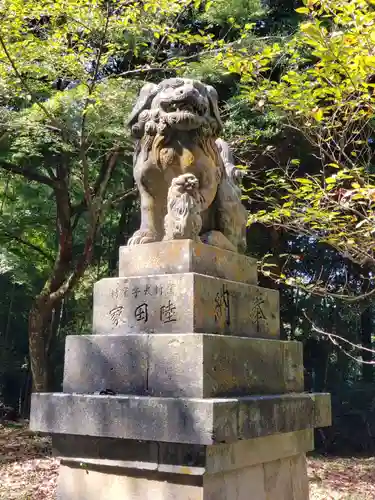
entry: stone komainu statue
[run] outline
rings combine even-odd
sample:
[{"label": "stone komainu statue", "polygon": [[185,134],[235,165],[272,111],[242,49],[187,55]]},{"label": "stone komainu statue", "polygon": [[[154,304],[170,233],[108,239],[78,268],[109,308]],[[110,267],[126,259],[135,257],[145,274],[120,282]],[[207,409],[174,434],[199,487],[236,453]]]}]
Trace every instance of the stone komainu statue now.
[{"label": "stone komainu statue", "polygon": [[158,85],[150,83],[143,87],[129,120],[133,137],[137,140],[134,157],[134,177],[140,193],[141,207],[141,226],[129,240],[128,245],[133,245],[172,239],[189,239],[198,240],[234,251],[244,252],[246,245],[245,237],[247,214],[241,202],[241,191],[239,187],[242,171],[236,168],[228,145],[218,137],[222,127],[216,90],[212,87],[191,79],[172,78],[164,80]]}]

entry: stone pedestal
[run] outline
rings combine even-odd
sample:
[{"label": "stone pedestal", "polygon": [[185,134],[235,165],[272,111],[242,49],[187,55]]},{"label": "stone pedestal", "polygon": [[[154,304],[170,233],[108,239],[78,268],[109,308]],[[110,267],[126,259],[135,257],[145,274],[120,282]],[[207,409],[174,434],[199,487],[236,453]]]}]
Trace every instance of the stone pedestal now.
[{"label": "stone pedestal", "polygon": [[303,372],[302,349],[300,343],[279,341],[278,292],[257,287],[256,261],[244,256],[187,240],[120,248],[119,278],[103,279],[94,288],[93,335],[67,337],[63,393],[33,394],[30,427],[36,431],[52,434],[55,454],[61,458],[58,500],[115,500],[120,499],[173,500],[308,500],[308,492],[305,453],[313,448],[313,428],[330,425],[330,397],[326,394],[308,394],[303,392]]}]

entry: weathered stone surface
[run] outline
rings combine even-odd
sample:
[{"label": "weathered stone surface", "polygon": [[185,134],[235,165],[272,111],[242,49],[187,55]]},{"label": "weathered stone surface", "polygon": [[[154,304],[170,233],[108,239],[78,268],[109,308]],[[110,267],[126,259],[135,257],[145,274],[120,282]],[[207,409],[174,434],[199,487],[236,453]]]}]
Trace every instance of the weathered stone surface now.
[{"label": "weathered stone surface", "polygon": [[84,468],[77,466],[61,465],[58,482],[57,493],[57,500],[117,500],[121,499],[134,500],[202,500],[202,478],[194,476],[177,476],[169,474],[162,474],[149,471],[140,472],[136,470],[131,474],[124,475],[122,470],[118,469],[117,473],[110,473],[105,466]]},{"label": "weathered stone surface", "polygon": [[148,349],[148,339],[146,335],[113,336],[79,335],[77,336],[68,336],[66,340],[63,388],[63,392],[92,393],[110,389],[115,392],[131,394],[145,395],[147,388],[147,378],[149,358]]},{"label": "weathered stone surface", "polygon": [[35,431],[53,434],[72,434],[101,437],[199,444],[231,443],[241,439],[248,439],[312,428],[315,421],[314,406],[319,395],[312,397],[308,394],[276,396],[267,396],[219,399],[159,398],[132,396],[121,396],[75,395],[58,393],[40,394],[32,395],[30,427]]},{"label": "weathered stone surface", "polygon": [[94,293],[93,334],[150,333],[215,333],[251,337],[275,339],[279,337],[279,296],[277,291],[193,273],[176,275],[166,275],[126,278],[106,278],[96,283]]},{"label": "weathered stone surface", "polygon": [[83,467],[77,462],[62,461],[58,486],[58,500],[65,500],[77,499],[82,500],[117,500],[122,497],[131,500],[178,500],[250,500],[308,500],[308,488],[307,473],[304,454],[298,455],[253,466],[244,466],[235,470],[223,471],[217,474],[209,474],[202,469],[199,473],[190,471],[188,467],[175,473],[171,472],[164,473],[159,470],[149,470],[142,468],[125,469],[115,462],[108,466],[104,460],[98,460],[91,463],[84,460]]},{"label": "weathered stone surface", "polygon": [[254,467],[244,468],[234,471],[212,475],[208,475],[204,477],[203,486],[203,500],[247,500],[250,498],[256,500],[269,500],[266,496],[264,480],[264,471],[263,466],[259,465]]},{"label": "weathered stone surface", "polygon": [[306,472],[307,470],[306,457],[304,453],[300,454],[290,458],[291,464],[292,490],[293,494],[293,500],[309,500],[309,488],[308,477]]},{"label": "weathered stone surface", "polygon": [[300,343],[205,334],[142,334],[105,336],[101,335],[68,336],[66,343],[64,381],[63,392],[93,393],[108,389],[117,393],[158,396],[185,397],[209,397],[260,394],[278,394],[303,391],[302,345]]},{"label": "weathered stone surface", "polygon": [[314,400],[314,426],[315,428],[330,426],[332,421],[332,417],[331,398],[330,394],[326,393],[324,394],[317,394],[317,399],[314,394],[312,397]]},{"label": "weathered stone surface", "polygon": [[205,444],[216,442],[234,441],[236,434],[236,413],[237,405],[234,401],[215,400],[215,404],[205,404],[204,400],[192,399],[153,398],[133,396],[98,396],[74,395],[56,393],[52,394],[34,394],[32,414],[30,426],[34,431],[38,428],[41,432],[52,433],[87,435],[99,437],[115,437],[129,439]]},{"label": "weathered stone surface", "polygon": [[[66,462],[73,461],[77,463],[86,462],[97,463],[105,460],[109,466],[116,467],[120,464],[124,468],[152,470],[158,470],[158,466],[160,461],[160,446],[168,444],[149,441],[141,441],[127,440],[112,438],[102,438],[80,435],[60,434],[52,435],[52,443],[53,455],[65,460]],[[183,448],[190,448],[197,445],[179,445]],[[176,447],[180,446],[175,444],[173,445]]]},{"label": "weathered stone surface", "polygon": [[269,394],[278,394],[292,392],[302,392],[304,387],[303,372],[303,360],[302,345],[297,342],[285,342],[274,340],[256,339],[222,336],[203,336],[203,356],[204,380],[203,397],[234,395]]},{"label": "weathered stone surface", "polygon": [[264,480],[267,500],[294,500],[293,495],[291,471],[291,463],[289,458],[285,459],[277,460],[264,464]]},{"label": "weathered stone surface", "polygon": [[300,430],[313,427],[314,415],[314,403],[311,397],[307,395],[295,394],[290,394],[283,396],[257,396],[240,399],[238,430],[238,437],[246,440],[249,436],[256,437]]},{"label": "weathered stone surface", "polygon": [[267,500],[309,500],[308,480],[305,454],[301,453],[290,457],[272,461],[264,464],[264,476],[266,495]]},{"label": "weathered stone surface", "polygon": [[[108,467],[144,470],[152,470],[169,473],[197,475],[206,474],[215,474],[244,468],[290,457],[302,457],[304,453],[313,449],[313,429],[274,435],[237,442],[230,444],[222,444],[210,446],[189,444],[139,441],[110,438],[98,438],[87,436],[67,435],[57,434],[52,436],[54,455],[59,457],[66,462],[100,464]],[[295,467],[303,469],[304,462],[296,460]]]},{"label": "weathered stone surface", "polygon": [[271,435],[264,437],[245,440],[230,444],[223,444],[206,447],[206,456],[205,469],[206,473],[215,474],[225,471],[238,469],[244,467],[248,467],[298,455],[298,456],[314,449],[314,440],[313,429],[307,429],[299,431]]},{"label": "weathered stone surface", "polygon": [[149,352],[148,391],[150,395],[157,396],[184,397],[204,397],[206,381],[204,371],[204,335],[196,334],[189,335],[167,334],[156,334],[148,336],[149,340]]},{"label": "weathered stone surface", "polygon": [[119,254],[119,277],[127,277],[187,273],[192,272],[233,281],[257,285],[257,261],[244,255],[229,251],[191,240],[175,240],[146,244],[135,247],[120,247]]},{"label": "weathered stone surface", "polygon": [[255,396],[239,398],[240,403],[238,429],[238,438],[247,440],[249,436],[254,437],[275,434],[281,432],[289,432],[309,428],[326,427],[331,425],[331,417],[327,409],[330,405],[330,394],[317,393],[311,394],[306,393],[304,394],[289,394],[277,396]]}]

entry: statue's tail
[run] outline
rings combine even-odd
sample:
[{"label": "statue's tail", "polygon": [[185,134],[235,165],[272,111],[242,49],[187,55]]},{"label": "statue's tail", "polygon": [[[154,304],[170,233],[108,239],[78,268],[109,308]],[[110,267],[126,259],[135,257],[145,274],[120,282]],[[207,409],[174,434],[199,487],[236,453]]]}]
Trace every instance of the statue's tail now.
[{"label": "statue's tail", "polygon": [[221,181],[218,186],[217,197],[218,228],[223,234],[239,252],[244,253],[246,248],[246,238],[247,212],[241,201],[241,188],[240,186],[243,175],[243,171],[234,165],[234,159],[228,144],[221,139],[217,139],[216,144],[219,151],[224,169],[223,175]]},{"label": "statue's tail", "polygon": [[234,165],[234,160],[232,152],[229,146],[225,141],[220,138],[217,138],[216,142],[224,167],[225,173],[228,179],[236,190],[239,196],[241,196],[241,190],[240,186],[242,182],[242,179],[246,171],[240,169]]}]

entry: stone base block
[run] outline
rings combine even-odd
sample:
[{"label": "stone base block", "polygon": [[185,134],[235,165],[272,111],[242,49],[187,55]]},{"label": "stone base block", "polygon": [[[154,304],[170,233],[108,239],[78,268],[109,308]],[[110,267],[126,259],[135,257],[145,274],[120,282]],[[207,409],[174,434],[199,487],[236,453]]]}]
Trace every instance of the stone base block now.
[{"label": "stone base block", "polygon": [[305,458],[305,453],[313,448],[313,434],[311,430],[297,432],[244,441],[229,445],[200,446],[101,439],[81,438],[77,441],[74,436],[53,436],[54,451],[61,459],[58,493],[58,500],[116,500],[120,498],[143,500],[249,500],[308,500],[308,488]]},{"label": "stone base block", "polygon": [[304,386],[302,356],[302,343],[202,334],[147,334],[131,334],[129,335],[106,335],[68,336],[66,344],[63,392],[94,393],[108,389],[116,393],[157,396],[210,398],[224,396],[236,396],[256,394],[280,394],[292,392],[302,392]]},{"label": "stone base block", "polygon": [[274,339],[279,338],[279,291],[193,273],[125,278],[105,278],[96,283],[94,287],[93,334],[164,333],[211,333]]},{"label": "stone base block", "polygon": [[119,471],[115,474],[110,474],[107,469],[102,467],[82,469],[61,464],[58,485],[57,500],[117,500],[123,498],[127,500],[277,500],[309,500],[305,455],[300,455],[289,459],[241,469],[237,471],[220,474],[213,476],[176,476],[172,474],[165,474],[149,472],[141,474],[136,471],[124,475]]},{"label": "stone base block", "polygon": [[231,443],[242,440],[330,425],[330,396],[326,394],[296,394],[217,399],[179,398],[162,398],[131,396],[116,396],[82,395],[55,393],[36,393],[32,395],[30,426],[31,430],[49,434],[66,434],[166,442],[211,445],[221,443]]},{"label": "stone base block", "polygon": [[244,255],[229,251],[191,240],[174,240],[147,244],[134,247],[122,246],[119,251],[119,277],[125,277],[187,273],[191,272],[255,285],[257,284],[257,260]]},{"label": "stone base block", "polygon": [[197,476],[165,474],[150,472],[140,474],[136,471],[125,475],[120,472],[110,474],[105,467],[89,467],[84,469],[61,464],[58,485],[57,500],[118,500],[123,498],[127,500],[278,500],[309,500],[309,494],[305,455],[299,455],[294,457],[261,465],[244,468],[240,470],[209,476]]}]

